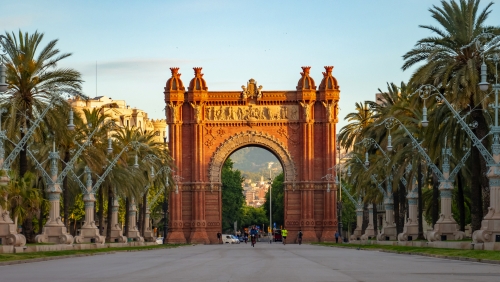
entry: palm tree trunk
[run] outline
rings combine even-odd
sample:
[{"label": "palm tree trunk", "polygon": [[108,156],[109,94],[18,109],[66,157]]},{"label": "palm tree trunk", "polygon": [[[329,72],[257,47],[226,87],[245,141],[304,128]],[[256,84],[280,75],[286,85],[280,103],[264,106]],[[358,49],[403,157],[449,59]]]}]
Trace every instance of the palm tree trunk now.
[{"label": "palm tree trunk", "polygon": [[[63,202],[64,224],[69,230],[69,214],[70,196],[67,177],[65,177],[63,181]],[[66,165],[70,160],[70,152],[67,148],[64,156],[64,160],[62,164],[62,169],[64,170],[66,166]]]},{"label": "palm tree trunk", "polygon": [[76,235],[76,231],[77,221],[75,217],[74,222],[72,233],[73,237],[77,236]]},{"label": "palm tree trunk", "polygon": [[407,205],[406,196],[407,192],[404,186],[400,189],[399,198],[399,202],[400,206],[399,211],[399,215],[401,227],[401,232],[403,232],[403,228],[406,221],[407,215]]},{"label": "palm tree trunk", "polygon": [[418,234],[417,239],[424,240],[423,221],[423,213],[422,192],[422,165],[419,157],[419,161],[417,171],[417,183],[418,203]]},{"label": "palm tree trunk", "polygon": [[[473,165],[471,168],[471,234],[475,231],[480,229],[483,216],[482,201],[482,192],[480,182],[481,167],[477,165]],[[473,163],[478,163],[480,156],[479,150],[475,146],[471,150],[471,159]]]},{"label": "palm tree trunk", "polygon": [[141,227],[142,225],[142,198],[140,203],[139,201],[137,204],[137,219],[136,217],[137,223],[137,229],[138,229],[140,233],[142,229]]},{"label": "palm tree trunk", "polygon": [[26,242],[29,243],[34,243],[35,241],[35,237],[33,225],[33,216],[31,215],[27,215],[29,216],[26,216],[23,222],[23,234],[26,238]]},{"label": "palm tree trunk", "polygon": [[460,230],[465,232],[465,204],[464,193],[462,175],[461,170],[460,170],[457,175],[457,184],[458,188],[457,199],[457,205],[459,212],[459,220]]},{"label": "palm tree trunk", "polygon": [[147,192],[145,192],[143,197],[142,210],[142,216],[141,235],[144,236],[146,223],[146,218],[147,200]]},{"label": "palm tree trunk", "polygon": [[112,211],[113,207],[114,195],[113,190],[111,184],[109,184],[108,187],[108,200],[107,213],[108,223],[106,229],[106,241],[109,242],[110,242],[111,232],[111,225]]},{"label": "palm tree trunk", "polygon": [[125,236],[129,235],[128,234],[129,226],[129,207],[130,203],[129,201],[129,197],[126,197],[125,200],[125,230],[124,228]]},{"label": "palm tree trunk", "polygon": [[368,226],[369,220],[369,214],[367,209],[367,205],[368,204],[364,203],[363,208],[363,214],[362,231],[363,235],[365,231]]},{"label": "palm tree trunk", "polygon": [[[27,242],[31,243],[34,242],[34,232],[32,218],[33,220],[33,215],[28,215],[23,222],[22,226],[24,234],[26,238]],[[19,175],[21,179],[25,174],[28,170],[28,166],[27,153],[28,142],[23,146],[23,150],[19,153]],[[28,109],[26,112],[29,118],[32,118],[32,114],[31,105],[28,105]],[[20,118],[26,122],[26,128],[30,128],[30,119],[25,119],[25,116]],[[21,139],[26,135],[23,129],[21,132]],[[41,216],[43,212],[41,209]],[[42,215],[40,219],[43,219]],[[43,229],[40,229],[40,233],[41,231]]]},{"label": "palm tree trunk", "polygon": [[[20,165],[19,176],[22,178],[28,170],[27,150],[27,145],[26,143],[23,147],[23,149],[19,154],[19,163]],[[26,135],[23,133],[21,133],[21,139]]]},{"label": "palm tree trunk", "polygon": [[[23,150],[19,153],[19,174],[20,178],[22,178],[28,170],[28,164],[27,151],[28,143],[27,143],[23,146]],[[27,129],[29,129],[31,124],[30,119],[32,119],[33,118],[32,113],[31,104],[27,102],[26,108],[27,106],[27,110],[26,113],[29,118],[27,120],[24,116],[20,116],[20,118],[23,122],[21,123],[22,125],[25,120],[26,128]],[[25,135],[25,133],[23,129],[21,132],[21,140]]]},{"label": "palm tree trunk", "polygon": [[99,189],[98,197],[99,205],[98,215],[99,221],[99,234],[102,235],[103,235],[104,231],[103,226],[104,228],[104,194],[102,185]]},{"label": "palm tree trunk", "polygon": [[439,218],[439,181],[437,175],[434,173],[432,173],[432,180],[433,184],[432,197],[431,216],[432,222],[432,226],[433,228]]},{"label": "palm tree trunk", "polygon": [[[45,209],[45,204],[43,200],[40,206],[40,214],[38,222],[38,233],[41,234],[44,225],[43,221],[45,217],[44,211]],[[41,177],[40,177],[39,181],[40,185],[39,185],[42,198],[45,198],[45,189],[44,184]]]},{"label": "palm tree trunk", "polygon": [[403,228],[401,224],[400,217],[400,210],[399,195],[401,188],[402,185],[400,181],[399,183],[399,188],[394,190],[393,192],[394,204],[394,220],[396,225],[396,229],[398,234],[403,232]]},{"label": "palm tree trunk", "polygon": [[[485,176],[487,172],[484,160],[476,146],[473,146],[471,150],[471,160],[473,164],[481,164],[479,165],[472,165],[471,170],[471,233],[480,228],[483,217],[483,190],[487,190],[489,184]],[[477,121],[478,125],[473,131],[482,142],[485,147],[488,149],[487,138],[482,138],[486,136],[488,131],[487,124],[483,114],[481,105],[478,105],[477,110],[471,112],[471,118],[476,121]],[[472,94],[470,104],[472,108],[476,107],[474,106],[473,96]],[[488,203],[489,205],[489,198]]]}]

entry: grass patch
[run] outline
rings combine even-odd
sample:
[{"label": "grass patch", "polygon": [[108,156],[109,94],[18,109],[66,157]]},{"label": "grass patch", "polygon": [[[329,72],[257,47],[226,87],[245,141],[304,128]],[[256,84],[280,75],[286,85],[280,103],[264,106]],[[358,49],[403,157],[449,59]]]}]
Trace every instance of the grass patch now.
[{"label": "grass patch", "polygon": [[484,260],[500,260],[500,251],[476,250],[469,250],[437,248],[423,247],[401,246],[372,245],[355,245],[343,244],[341,245],[333,243],[311,243],[315,245],[326,246],[331,246],[347,248],[356,248],[376,250],[385,250],[394,251],[398,253],[401,253],[438,255],[450,257],[456,257],[477,259]]},{"label": "grass patch", "polygon": [[0,254],[0,262],[32,259],[48,257],[52,257],[72,255],[89,255],[101,253],[120,251],[142,250],[159,249],[164,249],[173,248],[186,245],[178,244],[169,244],[165,245],[161,244],[162,245],[144,246],[127,247],[105,248],[82,250],[74,250],[52,251],[35,252],[23,253],[4,253]]}]

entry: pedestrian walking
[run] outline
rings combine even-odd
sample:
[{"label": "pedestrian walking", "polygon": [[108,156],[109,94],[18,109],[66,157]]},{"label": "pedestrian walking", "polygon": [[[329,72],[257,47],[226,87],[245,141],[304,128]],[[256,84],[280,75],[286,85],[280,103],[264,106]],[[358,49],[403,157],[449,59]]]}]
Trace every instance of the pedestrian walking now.
[{"label": "pedestrian walking", "polygon": [[335,240],[337,244],[340,236],[337,230],[335,234]]},{"label": "pedestrian walking", "polygon": [[302,237],[303,235],[301,230],[299,230],[297,234],[298,244],[301,245],[302,241]]},{"label": "pedestrian walking", "polygon": [[221,237],[222,235],[219,231],[217,234],[218,243],[220,244],[221,242]]}]

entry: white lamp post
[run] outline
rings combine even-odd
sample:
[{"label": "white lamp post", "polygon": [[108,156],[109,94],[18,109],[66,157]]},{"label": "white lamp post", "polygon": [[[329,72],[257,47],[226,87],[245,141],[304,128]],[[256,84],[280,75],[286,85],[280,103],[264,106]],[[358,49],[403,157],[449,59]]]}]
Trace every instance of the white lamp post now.
[{"label": "white lamp post", "polygon": [[[461,117],[438,89],[432,85],[422,85],[416,92],[424,101],[424,111],[425,109],[425,100],[433,96],[448,107],[461,127],[467,134],[471,140],[473,145],[476,146],[490,168],[487,174],[490,185],[490,205],[488,214],[483,219],[480,230],[476,230],[473,234],[473,241],[481,243],[488,242],[500,242],[500,128],[498,122],[498,96],[500,88],[498,81],[498,65],[500,59],[498,54],[493,54],[492,59],[495,65],[495,84],[492,85],[492,89],[495,95],[495,101],[493,106],[495,113],[494,124],[490,132],[493,136],[493,142],[490,153]],[[484,61],[481,67],[481,81],[477,86],[483,91],[487,91],[489,87],[487,80],[487,67]],[[482,34],[469,45],[477,44],[479,37],[493,37],[492,35],[486,34]],[[487,52],[488,48],[477,47],[483,54]],[[423,126],[427,125],[427,118],[425,114],[422,124]],[[496,46],[491,43],[489,47]],[[498,36],[493,39],[498,39]]]},{"label": "white lamp post", "polygon": [[[441,217],[434,227],[434,230],[427,234],[428,241],[436,241],[449,239],[456,240],[461,240],[465,234],[459,230],[457,225],[452,216],[451,211],[452,183],[455,176],[468,158],[469,154],[468,152],[461,161],[450,174],[449,170],[450,166],[448,160],[448,156],[452,153],[444,149],[443,153],[444,159],[443,168],[443,172],[438,168],[417,141],[403,124],[397,119],[393,117],[389,117],[382,122],[388,130],[395,127],[400,126],[411,140],[412,144],[418,151],[440,181],[441,201]],[[415,179],[412,183],[413,187],[408,194],[409,204],[411,212],[409,220],[405,224],[403,233],[398,234],[398,240],[403,241],[408,240],[410,236],[418,235],[417,202],[418,196],[415,183]]]}]

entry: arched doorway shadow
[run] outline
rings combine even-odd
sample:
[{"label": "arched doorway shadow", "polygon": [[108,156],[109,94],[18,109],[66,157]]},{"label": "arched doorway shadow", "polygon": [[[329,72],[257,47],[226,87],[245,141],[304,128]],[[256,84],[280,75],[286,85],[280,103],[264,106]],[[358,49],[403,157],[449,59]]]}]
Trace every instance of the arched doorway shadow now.
[{"label": "arched doorway shadow", "polygon": [[210,182],[217,185],[221,185],[221,175],[222,167],[226,159],[234,152],[241,148],[249,146],[257,146],[265,148],[275,155],[281,163],[285,177],[285,184],[290,184],[293,186],[296,180],[296,166],[289,152],[283,144],[272,136],[266,133],[251,131],[243,132],[234,135],[225,140],[215,151],[211,159],[208,170]]}]

